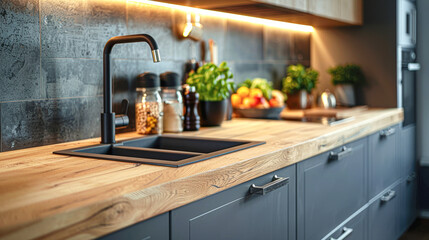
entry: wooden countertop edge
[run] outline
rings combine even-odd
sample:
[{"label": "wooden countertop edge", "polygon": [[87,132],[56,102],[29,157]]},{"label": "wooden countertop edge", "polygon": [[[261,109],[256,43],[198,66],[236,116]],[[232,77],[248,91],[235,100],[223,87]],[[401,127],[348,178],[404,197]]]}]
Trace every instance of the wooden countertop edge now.
[{"label": "wooden countertop edge", "polygon": [[54,239],[88,239],[102,236],[141,221],[166,212],[258,177],[293,164],[326,151],[369,135],[389,126],[400,123],[403,118],[402,110],[381,112],[379,116],[336,128],[332,128],[331,132],[298,144],[212,170],[171,181],[113,198],[101,200],[94,204],[63,212],[35,221],[23,223],[6,229],[0,228],[0,239],[27,239],[31,238]]}]

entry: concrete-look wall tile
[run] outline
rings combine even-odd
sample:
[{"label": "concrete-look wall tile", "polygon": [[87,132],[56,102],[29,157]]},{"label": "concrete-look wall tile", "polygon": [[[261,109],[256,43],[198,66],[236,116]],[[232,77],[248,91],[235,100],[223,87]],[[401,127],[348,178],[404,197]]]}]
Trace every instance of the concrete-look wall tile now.
[{"label": "concrete-look wall tile", "polygon": [[75,99],[45,100],[37,101],[32,101],[12,102],[2,103],[1,119],[2,147],[3,151],[15,150],[29,147],[56,143],[100,136],[99,120],[101,111],[100,106],[101,101],[96,98],[77,98]]},{"label": "concrete-look wall tile", "polygon": [[263,66],[262,62],[235,62],[229,65],[231,65],[231,71],[233,72],[234,76],[234,82],[238,84],[246,80],[247,79],[259,78],[263,78],[270,79],[270,73],[266,71],[263,67]]},{"label": "concrete-look wall tile", "polygon": [[[163,60],[170,60],[174,58],[174,46],[175,36],[173,36],[172,27],[172,10],[169,8],[153,6],[141,3],[127,1],[127,18],[128,34],[150,34],[156,41],[160,50],[161,58]],[[152,60],[152,57],[150,49],[146,43],[134,43],[127,47],[129,53],[128,58],[138,58]]]},{"label": "concrete-look wall tile", "polygon": [[3,104],[0,103],[0,152],[2,152],[2,143],[1,145],[2,141],[2,127],[1,129],[2,124],[1,123],[2,123],[1,118],[1,105]]},{"label": "concrete-look wall tile", "polygon": [[290,30],[264,26],[264,59],[267,60],[298,60],[296,61],[309,60],[310,58],[310,34]]},{"label": "concrete-look wall tile", "polygon": [[1,27],[0,36],[0,93],[0,101],[11,101],[16,100],[40,98],[41,94],[40,83],[40,38],[39,29],[38,0],[13,0],[9,1],[2,1],[0,5],[0,23]]},{"label": "concrete-look wall tile", "polygon": [[[87,50],[88,57],[103,58],[103,50],[106,43],[109,39],[113,37],[127,34],[126,13],[126,0],[105,1],[101,0],[87,0],[85,34],[85,38],[88,45]],[[128,53],[122,50],[122,47],[126,45],[122,44],[114,47],[112,51],[112,57],[116,57],[125,58],[130,57]]]},{"label": "concrete-look wall tile", "polygon": [[97,50],[88,49],[88,45],[86,37],[86,0],[76,0],[72,1],[64,0],[58,0],[54,1],[50,0],[41,0],[41,8],[40,12],[41,18],[41,47],[42,57],[55,58],[65,58],[88,57],[96,55],[97,54],[89,50],[95,51]]},{"label": "concrete-look wall tile", "polygon": [[42,59],[42,79],[46,87],[46,94],[47,98],[60,98],[67,97],[90,96],[96,96],[102,94],[103,79],[102,72],[103,71],[102,60],[80,59],[56,59],[48,58],[46,59]]},{"label": "concrete-look wall tile", "polygon": [[206,49],[205,60],[208,61],[210,60],[209,45],[209,39],[213,39],[218,47],[218,57],[219,63],[225,60],[224,52],[226,37],[226,26],[227,22],[225,18],[214,17],[208,16],[201,16],[201,22],[203,26],[203,40],[205,41]]},{"label": "concrete-look wall tile", "polygon": [[244,60],[258,61],[263,60],[263,42],[262,25],[254,24],[248,24],[248,23],[231,20],[227,21],[226,41],[225,39],[224,54],[225,60],[231,60],[235,61]]}]

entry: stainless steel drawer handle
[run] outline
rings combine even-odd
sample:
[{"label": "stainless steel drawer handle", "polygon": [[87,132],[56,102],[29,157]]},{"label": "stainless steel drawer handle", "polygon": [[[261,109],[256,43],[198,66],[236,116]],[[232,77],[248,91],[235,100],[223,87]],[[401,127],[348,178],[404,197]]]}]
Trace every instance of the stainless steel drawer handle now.
[{"label": "stainless steel drawer handle", "polygon": [[381,202],[387,202],[394,198],[396,196],[396,192],[393,190],[391,190],[389,191],[380,198]]},{"label": "stainless steel drawer handle", "polygon": [[351,153],[352,153],[352,148],[347,148],[345,145],[340,152],[336,153],[332,151],[333,152],[330,152],[329,156],[329,160],[340,160],[340,159],[345,157]]},{"label": "stainless steel drawer handle", "polygon": [[264,195],[268,193],[286,185],[289,181],[289,177],[285,178],[275,175],[272,180],[273,181],[262,186],[257,186],[254,184],[251,185],[249,191],[252,194],[257,194]]},{"label": "stainless steel drawer handle", "polygon": [[406,183],[410,183],[416,179],[416,173],[414,172],[408,176],[406,181],[408,182]]},{"label": "stainless steel drawer handle", "polygon": [[343,240],[347,238],[353,231],[353,229],[351,228],[344,227],[343,230],[343,232],[340,237],[336,238],[331,237],[331,239],[329,240]]},{"label": "stainless steel drawer handle", "polygon": [[396,132],[395,128],[391,128],[384,130],[380,131],[380,137],[387,137],[392,135],[396,133]]}]

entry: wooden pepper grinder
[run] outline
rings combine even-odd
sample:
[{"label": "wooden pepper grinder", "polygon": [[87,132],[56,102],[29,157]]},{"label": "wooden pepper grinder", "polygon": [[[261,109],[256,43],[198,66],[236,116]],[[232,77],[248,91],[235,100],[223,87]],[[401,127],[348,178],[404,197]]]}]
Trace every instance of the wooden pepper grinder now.
[{"label": "wooden pepper grinder", "polygon": [[188,91],[187,92],[184,97],[185,99],[185,104],[186,110],[184,120],[184,130],[187,131],[198,131],[200,127],[200,119],[197,108],[199,100],[199,95],[200,94],[196,93],[196,90],[194,86],[190,86]]}]

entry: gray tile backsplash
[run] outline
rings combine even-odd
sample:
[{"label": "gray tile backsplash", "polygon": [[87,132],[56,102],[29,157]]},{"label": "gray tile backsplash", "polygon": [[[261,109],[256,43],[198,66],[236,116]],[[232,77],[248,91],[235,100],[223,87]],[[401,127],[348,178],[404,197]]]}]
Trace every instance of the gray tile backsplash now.
[{"label": "gray tile backsplash", "polygon": [[[0,2],[0,45],[0,151],[4,151],[100,136],[99,116],[102,110],[102,57],[104,45],[109,38],[118,35],[145,33],[152,35],[158,42],[163,62],[156,64],[152,62],[150,50],[146,43],[124,44],[116,45],[112,51],[112,72],[114,80],[114,110],[119,113],[121,100],[127,98],[130,102],[130,126],[117,132],[132,131],[134,127],[135,77],[146,70],[158,73],[169,71],[183,72],[185,62],[192,58],[201,59],[204,50],[206,60],[210,60],[208,40],[212,39],[217,43],[219,50],[219,60],[228,62],[232,69],[237,83],[249,78],[260,77],[271,79],[275,87],[280,88],[288,64],[301,63],[308,65],[310,61],[310,35],[291,31],[216,17],[201,16],[201,22],[204,27],[203,42],[197,42],[186,39],[177,39],[175,24],[184,21],[185,12],[123,0],[108,1],[92,0],[9,0]],[[205,44],[205,50],[200,47]]]}]

